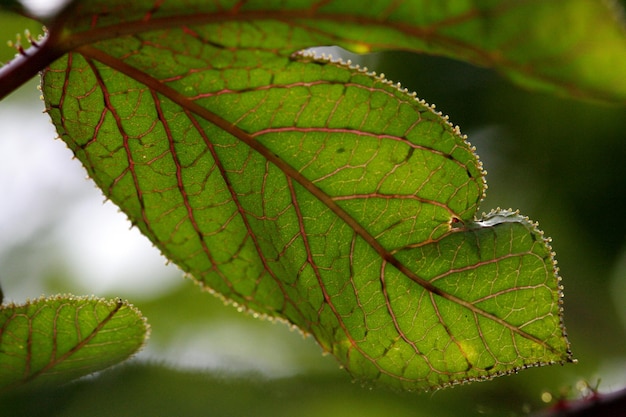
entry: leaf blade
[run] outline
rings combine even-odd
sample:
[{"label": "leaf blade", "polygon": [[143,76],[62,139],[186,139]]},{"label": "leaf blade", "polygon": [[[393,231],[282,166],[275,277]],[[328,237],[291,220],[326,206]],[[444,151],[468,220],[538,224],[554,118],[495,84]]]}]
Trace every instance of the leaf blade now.
[{"label": "leaf blade", "polygon": [[[513,81],[525,87],[581,99],[624,104],[626,100],[626,84],[621,76],[626,70],[626,38],[623,11],[616,2],[591,3],[585,0],[527,1],[459,1],[433,2],[426,0],[375,3],[366,9],[350,2],[332,1],[321,4],[315,1],[294,1],[274,7],[266,2],[224,2],[217,4],[200,1],[181,3],[171,0],[154,5],[152,1],[135,2],[131,5],[97,1],[86,3],[76,1],[76,8],[62,24],[68,33],[63,42],[67,51],[88,43],[117,36],[181,27],[194,31],[198,27],[227,21],[230,29],[249,35],[237,39],[251,47],[280,49],[286,54],[312,46],[337,45],[358,53],[395,49],[399,49],[444,56],[495,69]],[[219,43],[224,40],[219,30],[206,39]]]},{"label": "leaf blade", "polygon": [[58,296],[34,300],[23,305],[6,305],[1,308],[2,324],[0,335],[0,387],[5,390],[14,388],[23,384],[48,384],[63,383],[108,367],[127,358],[141,347],[148,333],[148,327],[140,313],[132,306],[120,300],[106,300],[94,298],[67,296]]},{"label": "leaf blade", "polygon": [[[568,361],[572,358],[561,320],[561,294],[549,245],[526,220],[500,213],[481,221],[484,226],[474,226],[474,216],[484,190],[482,168],[463,136],[429,106],[382,79],[342,65],[287,55],[312,40],[308,35],[289,37],[286,44],[268,36],[271,30],[300,27],[284,21],[262,20],[266,28],[236,17],[234,22],[214,23],[207,15],[191,18],[188,26],[178,19],[165,29],[157,16],[166,9],[150,10],[139,24],[155,25],[136,35],[78,47],[64,62],[47,71],[44,78],[47,106],[62,135],[105,192],[164,253],[213,290],[236,303],[263,314],[282,318],[313,334],[325,349],[334,353],[354,375],[409,389],[441,387],[468,380],[488,378],[537,364]],[[514,249],[513,241],[524,238],[536,243],[543,251],[542,265],[516,268],[515,259],[536,259],[527,249]],[[477,287],[497,289],[496,278],[503,276],[507,288],[485,292],[460,292],[459,276]],[[501,304],[510,300],[520,310],[518,299],[529,300],[536,311],[529,318]],[[516,271],[534,277],[533,268],[544,272],[526,288],[517,284]],[[510,251],[480,262],[481,246]],[[498,230],[508,231],[511,240],[496,245],[488,239]],[[442,256],[445,271],[432,275],[431,270]],[[525,230],[513,235],[513,223]],[[464,261],[455,266],[453,261],[460,254]],[[510,339],[503,347],[494,342]]]},{"label": "leaf blade", "polygon": [[[50,69],[45,75],[48,108],[63,137],[110,198],[119,204],[165,254],[210,288],[230,300],[262,314],[282,318],[313,334],[321,345],[336,356],[355,376],[409,389],[425,389],[503,374],[536,364],[572,360],[560,318],[560,291],[552,291],[547,299],[554,320],[549,328],[559,336],[547,343],[460,295],[436,286],[405,253],[436,245],[456,232],[455,222],[470,225],[484,190],[482,168],[463,136],[432,108],[388,81],[338,63],[274,56],[268,77],[249,77],[250,85],[239,79],[237,89],[207,79],[196,91],[185,89],[184,78],[175,79],[175,89],[152,73],[149,61],[143,68],[124,56],[119,58],[89,46],[68,57],[69,68]],[[504,329],[494,330],[530,346],[543,346],[542,352],[509,360],[494,355],[494,364],[480,363],[481,368],[473,369],[469,343],[490,345],[476,334],[457,338],[444,317],[451,306],[471,314],[475,324],[484,319]],[[408,300],[411,292],[430,306],[412,312],[431,324],[407,325],[395,310],[416,307],[392,291],[403,289]],[[95,108],[94,123],[73,120],[73,109],[89,109],[91,100],[106,104]],[[423,350],[438,352],[443,348],[432,344],[433,339],[458,349],[445,361],[440,354],[422,354]],[[85,78],[89,72],[94,76],[83,86],[72,86],[67,77]],[[235,68],[246,68],[250,63],[246,54]],[[549,267],[544,279],[559,282]],[[137,115],[146,115],[149,124],[136,121]],[[259,79],[272,79],[274,84],[258,85]],[[542,242],[537,231],[530,230],[529,235]],[[359,111],[359,103],[367,103],[367,112]],[[445,251],[448,257],[459,248]],[[434,256],[419,256],[431,262]]]}]

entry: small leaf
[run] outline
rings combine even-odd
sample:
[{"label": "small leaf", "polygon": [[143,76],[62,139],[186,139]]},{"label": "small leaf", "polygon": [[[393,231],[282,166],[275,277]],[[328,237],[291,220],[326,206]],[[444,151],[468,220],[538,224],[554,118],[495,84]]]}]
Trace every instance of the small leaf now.
[{"label": "small leaf", "polygon": [[126,359],[138,350],[143,344],[148,332],[148,326],[138,310],[121,300],[106,300],[94,298],[67,296],[58,296],[34,300],[23,305],[4,305],[0,310],[0,389],[13,388],[27,383],[44,384],[59,384],[101,370]]}]

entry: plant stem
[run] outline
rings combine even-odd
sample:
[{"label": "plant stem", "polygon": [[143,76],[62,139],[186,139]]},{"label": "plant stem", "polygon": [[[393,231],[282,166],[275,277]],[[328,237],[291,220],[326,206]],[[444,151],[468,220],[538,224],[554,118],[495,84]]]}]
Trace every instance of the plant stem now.
[{"label": "plant stem", "polygon": [[548,409],[533,415],[532,417],[614,417],[624,415],[624,410],[626,410],[626,388],[607,394],[593,394],[589,397],[577,401],[560,403]]},{"label": "plant stem", "polygon": [[59,49],[52,46],[54,43],[51,36],[47,36],[42,42],[32,46],[25,50],[19,49],[19,54],[12,60],[0,68],[0,101],[20,87],[65,53]]}]

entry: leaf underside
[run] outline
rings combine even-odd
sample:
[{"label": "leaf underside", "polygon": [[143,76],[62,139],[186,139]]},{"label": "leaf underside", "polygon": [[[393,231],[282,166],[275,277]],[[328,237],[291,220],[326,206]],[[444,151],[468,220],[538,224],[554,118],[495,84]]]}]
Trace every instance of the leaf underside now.
[{"label": "leaf underside", "polygon": [[59,384],[101,370],[126,359],[138,350],[143,344],[148,332],[147,324],[139,312],[132,306],[122,301],[70,296],[58,296],[34,300],[22,305],[5,305],[0,308],[0,391],[26,384]]},{"label": "leaf underside", "polygon": [[[261,314],[285,320],[312,335],[357,379],[409,389],[430,389],[508,373],[531,366],[572,360],[562,321],[561,290],[550,245],[535,225],[515,212],[495,211],[478,220],[474,218],[485,189],[483,168],[463,135],[432,108],[395,84],[349,65],[291,52],[310,45],[319,33],[293,23],[276,20],[213,22],[187,21],[80,46],[56,62],[42,75],[46,107],[61,136],[101,188],[166,256],[204,285],[229,301]],[[107,24],[110,13],[91,20],[99,25]],[[163,11],[159,9],[145,16],[147,21]],[[300,31],[311,36],[282,36]]]},{"label": "leaf underside", "polygon": [[[615,1],[591,2],[587,0],[398,0],[380,0],[369,2],[366,8],[359,0],[292,0],[282,1],[250,0],[246,1],[166,0],[141,0],[130,2],[103,0],[75,1],[77,6],[63,23],[63,29],[69,36],[61,41],[69,49],[105,38],[154,30],[165,37],[169,28],[181,29],[200,27],[215,27],[218,31],[212,38],[235,48],[245,45],[259,50],[294,51],[315,46],[336,45],[357,53],[362,53],[393,49],[421,52],[458,59],[480,66],[491,67],[522,86],[582,99],[626,104],[626,23],[624,11]],[[223,28],[227,33],[238,32],[235,38],[227,39],[219,33]],[[131,50],[141,42],[128,45]],[[153,46],[159,48],[161,38]]]}]

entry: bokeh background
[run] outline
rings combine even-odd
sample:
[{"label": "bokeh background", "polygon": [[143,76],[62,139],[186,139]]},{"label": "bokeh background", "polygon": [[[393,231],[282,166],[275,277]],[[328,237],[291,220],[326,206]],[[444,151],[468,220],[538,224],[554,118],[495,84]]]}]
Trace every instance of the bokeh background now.
[{"label": "bokeh background", "polygon": [[[486,168],[489,188],[481,210],[488,211],[496,207],[520,209],[552,237],[565,288],[565,321],[578,364],[531,369],[510,376],[430,393],[405,393],[360,387],[330,356],[323,356],[314,341],[285,325],[257,319],[239,312],[196,286],[160,255],[94,186],[64,144],[58,140],[41,102],[36,79],[0,103],[0,282],[6,303],[60,293],[127,298],[143,311],[152,326],[152,335],[145,349],[130,362],[66,386],[0,396],[0,416],[304,416],[522,416],[547,406],[562,396],[584,395],[586,383],[606,393],[626,386],[626,159],[626,107],[612,107],[559,98],[517,88],[494,72],[441,58],[394,52],[356,58],[338,50],[325,51],[344,56],[401,83],[444,113],[469,136]],[[42,32],[39,25],[13,17],[0,16],[0,38],[12,39],[28,27],[33,34]],[[0,45],[0,61],[8,61],[16,51]]]}]

